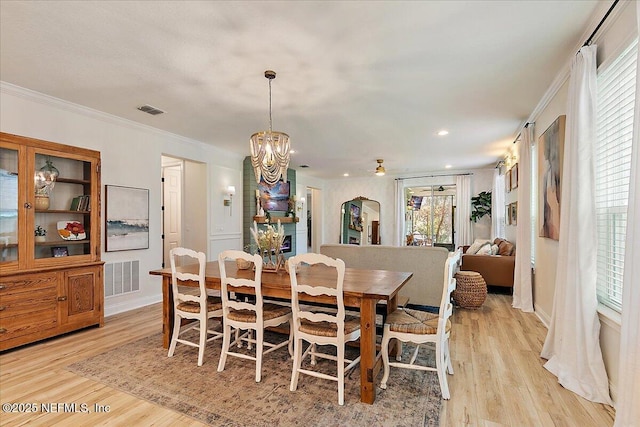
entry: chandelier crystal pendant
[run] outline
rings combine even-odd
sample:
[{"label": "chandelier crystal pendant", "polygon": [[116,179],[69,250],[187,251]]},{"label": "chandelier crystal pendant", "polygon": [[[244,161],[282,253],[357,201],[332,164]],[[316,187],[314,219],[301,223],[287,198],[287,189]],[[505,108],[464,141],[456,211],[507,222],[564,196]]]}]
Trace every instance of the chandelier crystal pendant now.
[{"label": "chandelier crystal pendant", "polygon": [[251,157],[251,161],[254,171],[257,183],[261,183],[261,178],[269,186],[274,186],[281,178],[285,183],[287,180],[287,171],[290,160],[290,145],[289,136],[285,133],[272,130],[271,87],[271,80],[275,79],[276,75],[274,71],[268,70],[264,73],[269,82],[269,130],[255,133],[250,137]]}]

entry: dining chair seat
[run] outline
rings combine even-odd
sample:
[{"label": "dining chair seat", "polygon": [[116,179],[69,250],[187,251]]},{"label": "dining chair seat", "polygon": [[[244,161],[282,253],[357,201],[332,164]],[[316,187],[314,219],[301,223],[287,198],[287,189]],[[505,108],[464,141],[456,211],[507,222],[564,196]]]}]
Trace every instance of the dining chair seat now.
[{"label": "dining chair seat", "polygon": [[[390,331],[403,333],[420,334],[436,334],[438,326],[439,316],[437,313],[433,313],[405,308],[393,312],[387,317],[386,322],[389,326]],[[449,332],[451,328],[451,320],[447,319],[445,328],[445,332]]]},{"label": "dining chair seat", "polygon": [[[321,322],[313,322],[302,318],[299,331],[305,333],[317,336],[332,337],[337,337],[337,324],[335,323],[323,321]],[[344,326],[344,334],[347,335],[352,333],[360,328],[360,319],[352,316],[346,316]]]},{"label": "dining chair seat", "polygon": [[[177,305],[177,309],[185,312],[194,313],[200,313],[200,304],[196,302],[190,301],[184,301],[186,302],[181,302]],[[207,297],[207,311],[213,311],[222,309],[222,302],[220,298],[216,297]]]},{"label": "dining chair seat", "polygon": [[[287,315],[291,313],[291,307],[268,303],[263,303],[263,320],[270,320]],[[241,310],[230,309],[230,310],[227,316],[228,319],[241,322],[254,323],[256,322],[256,312],[252,310],[240,309]]]}]

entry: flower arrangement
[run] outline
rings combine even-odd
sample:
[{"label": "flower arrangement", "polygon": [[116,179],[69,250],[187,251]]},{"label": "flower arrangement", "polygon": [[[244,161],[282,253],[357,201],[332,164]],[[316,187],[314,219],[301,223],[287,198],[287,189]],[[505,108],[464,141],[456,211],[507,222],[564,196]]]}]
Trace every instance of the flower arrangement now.
[{"label": "flower arrangement", "polygon": [[84,225],[78,222],[74,221],[67,223],[65,229],[59,229],[58,231],[61,237],[68,238],[72,235],[77,238],[79,234],[85,233]]},{"label": "flower arrangement", "polygon": [[36,225],[35,230],[34,232],[35,236],[43,237],[46,236],[47,231],[41,226],[40,225]]},{"label": "flower arrangement", "polygon": [[253,244],[262,256],[264,260],[263,269],[266,270],[273,270],[277,271],[280,267],[283,261],[281,250],[285,238],[284,229],[279,220],[276,227],[269,223],[264,230],[259,230],[256,221],[250,230],[254,242]]}]

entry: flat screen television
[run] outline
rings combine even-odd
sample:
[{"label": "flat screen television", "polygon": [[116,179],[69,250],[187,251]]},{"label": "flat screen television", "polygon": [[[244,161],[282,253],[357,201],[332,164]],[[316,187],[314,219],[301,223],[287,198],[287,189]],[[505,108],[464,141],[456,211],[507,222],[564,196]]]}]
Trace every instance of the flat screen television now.
[{"label": "flat screen television", "polygon": [[278,181],[272,188],[266,185],[262,179],[258,186],[260,197],[260,201],[262,208],[266,211],[280,211],[284,212],[288,211],[288,207],[290,194],[290,182]]}]

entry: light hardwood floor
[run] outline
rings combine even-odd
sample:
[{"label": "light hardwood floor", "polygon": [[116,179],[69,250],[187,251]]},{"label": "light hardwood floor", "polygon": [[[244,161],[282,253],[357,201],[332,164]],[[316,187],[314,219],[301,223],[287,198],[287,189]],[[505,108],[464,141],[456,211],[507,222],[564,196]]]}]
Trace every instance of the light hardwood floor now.
[{"label": "light hardwood floor", "polygon": [[[456,309],[453,316],[452,356],[455,374],[449,377],[452,399],[443,403],[440,426],[563,426],[596,427],[613,425],[613,410],[604,405],[590,403],[558,385],[556,378],[542,367],[544,361],[538,357],[547,331],[534,314],[511,309],[511,296],[490,294],[480,310]],[[158,304],[107,318],[103,328],[92,328],[0,354],[0,403],[88,403],[92,411],[94,404],[109,405],[111,412],[71,413],[66,412],[44,414],[40,411],[30,414],[0,412],[0,426],[42,425],[47,426],[96,426],[101,425],[124,426],[199,426],[203,424],[176,412],[166,409],[66,371],[65,366],[120,345],[161,331],[161,306]]]}]

